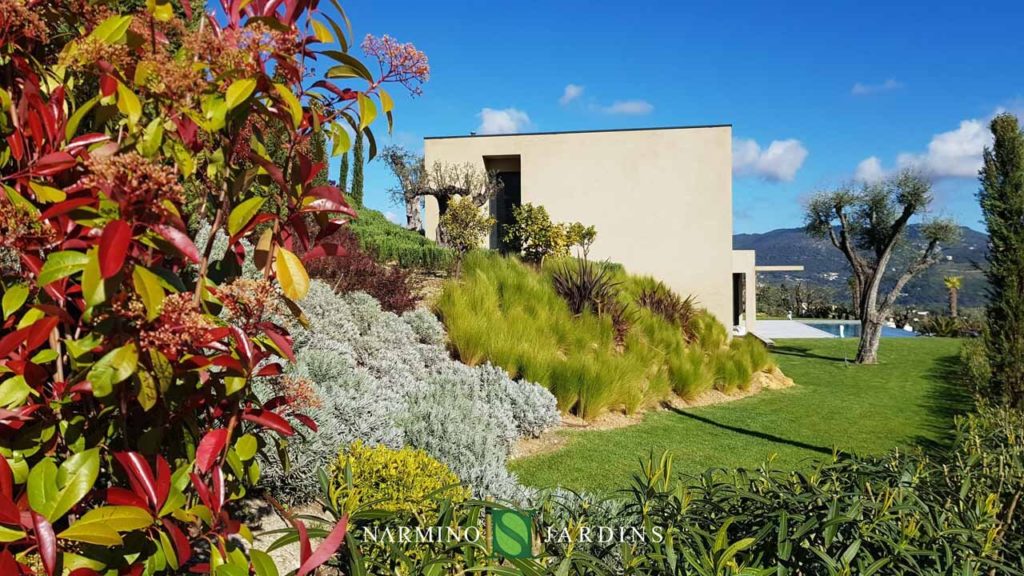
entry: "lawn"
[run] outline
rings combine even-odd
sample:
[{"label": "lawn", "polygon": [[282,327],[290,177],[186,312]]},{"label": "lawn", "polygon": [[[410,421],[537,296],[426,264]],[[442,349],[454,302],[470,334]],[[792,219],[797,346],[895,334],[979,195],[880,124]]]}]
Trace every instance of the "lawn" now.
[{"label": "lawn", "polygon": [[628,486],[632,474],[638,469],[638,459],[650,452],[672,451],[677,471],[696,474],[710,467],[755,467],[772,457],[776,466],[792,468],[808,465],[812,459],[831,455],[834,448],[861,454],[881,453],[897,446],[922,445],[933,448],[948,440],[952,415],[969,407],[969,399],[955,384],[959,340],[936,338],[882,339],[878,366],[858,366],[847,361],[855,356],[856,339],[785,340],[778,342],[772,357],[798,385],[785,390],[771,391],[729,403],[681,411],[658,411],[648,414],[642,423],[618,430],[559,432],[570,436],[567,446],[556,452],[516,461],[511,467],[528,486],[547,487],[558,485],[574,489],[602,492]]}]

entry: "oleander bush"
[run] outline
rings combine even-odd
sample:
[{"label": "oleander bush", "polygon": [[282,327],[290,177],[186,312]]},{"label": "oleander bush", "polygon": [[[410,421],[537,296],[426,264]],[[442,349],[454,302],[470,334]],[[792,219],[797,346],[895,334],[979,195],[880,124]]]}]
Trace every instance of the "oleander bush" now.
[{"label": "oleander bush", "polygon": [[[447,328],[451,349],[465,364],[474,365],[490,362],[514,376],[543,384],[556,396],[560,410],[591,419],[608,410],[621,410],[630,413],[665,399],[672,391],[689,400],[714,387],[728,392],[748,387],[754,373],[770,368],[765,347],[755,340],[738,339],[730,346],[725,328],[704,310],[687,310],[691,304],[649,279],[629,276],[619,265],[549,258],[540,269],[522,263],[517,259],[484,252],[467,254],[461,279],[447,282],[435,308]],[[663,296],[650,296],[643,306],[636,297],[654,290],[664,292]],[[623,321],[617,314],[623,310],[628,317]]]},{"label": "oleander bush", "polygon": [[[532,503],[535,532],[541,535],[537,558],[509,561],[489,556],[483,544],[460,539],[445,545],[395,544],[382,552],[358,539],[359,527],[371,524],[422,527],[422,520],[402,514],[369,518],[352,515],[354,539],[335,561],[348,573],[426,573],[431,566],[436,574],[489,573],[530,576],[673,576],[802,574],[808,576],[859,575],[914,575],[1024,574],[1024,525],[1019,504],[1024,484],[1024,412],[1003,407],[981,406],[977,412],[957,418],[952,447],[929,455],[920,450],[898,450],[875,458],[840,454],[811,464],[809,471],[782,471],[767,464],[757,469],[712,469],[695,476],[676,477],[669,457],[645,459],[630,488],[604,497],[557,490],[536,495]],[[439,498],[437,525],[482,527],[481,517],[486,505],[472,501],[456,503]],[[337,518],[342,503],[325,494],[325,507]],[[629,538],[602,539],[600,527],[610,528],[616,536],[622,528]]]},{"label": "oleander bush", "polygon": [[[291,462],[287,468],[268,461],[263,484],[289,503],[304,502],[314,497],[318,489],[317,472],[336,458],[339,448],[361,440],[366,446],[409,447],[421,449],[449,467],[477,495],[520,499],[523,491],[505,466],[513,441],[520,437],[537,435],[560,422],[554,398],[547,390],[523,379],[513,380],[501,369],[486,364],[471,367],[452,360],[445,346],[444,326],[427,310],[413,310],[400,316],[383,310],[377,301],[365,293],[338,294],[324,282],[313,279],[303,307],[310,327],[292,326],[298,363],[287,371],[292,384],[305,381],[316,394],[306,412],[320,424],[317,431],[304,431],[304,439],[291,439],[284,451]],[[280,383],[268,380],[259,386],[268,397]]]},{"label": "oleander bush", "polygon": [[437,509],[437,501],[441,498],[458,504],[469,498],[469,490],[460,485],[459,478],[445,465],[430,456],[423,450],[408,448],[395,449],[384,446],[368,446],[359,439],[341,451],[328,472],[329,483],[328,488],[333,498],[344,505],[348,513],[363,509],[393,512],[404,511],[433,516]]},{"label": "oleander bush", "polygon": [[380,262],[397,264],[403,268],[442,272],[450,270],[455,260],[453,250],[438,245],[421,234],[389,221],[381,212],[366,208],[357,209],[358,217],[351,222],[350,227],[364,249],[368,251]]}]

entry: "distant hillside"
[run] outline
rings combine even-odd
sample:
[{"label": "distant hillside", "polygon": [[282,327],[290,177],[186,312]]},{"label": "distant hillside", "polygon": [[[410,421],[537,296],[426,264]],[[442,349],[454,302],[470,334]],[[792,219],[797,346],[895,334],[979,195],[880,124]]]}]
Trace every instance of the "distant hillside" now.
[{"label": "distant hillside", "polygon": [[[817,240],[807,235],[802,228],[776,229],[767,233],[734,235],[734,249],[757,250],[757,265],[804,265],[804,273],[761,274],[760,281],[773,283],[802,280],[815,285],[829,287],[844,301],[848,293],[847,280],[850,275],[849,266],[843,254],[827,241]],[[953,245],[943,247],[943,261],[908,284],[897,304],[934,308],[944,307],[948,300],[942,281],[944,276],[959,275],[964,277],[964,285],[960,295],[960,304],[964,307],[984,306],[985,280],[978,267],[984,265],[987,251],[987,235],[966,227],[961,227],[962,239]],[[906,262],[913,248],[924,248],[919,227],[913,224],[909,229],[909,244],[898,252],[896,266]],[[902,267],[890,272],[887,279],[892,282]]]}]

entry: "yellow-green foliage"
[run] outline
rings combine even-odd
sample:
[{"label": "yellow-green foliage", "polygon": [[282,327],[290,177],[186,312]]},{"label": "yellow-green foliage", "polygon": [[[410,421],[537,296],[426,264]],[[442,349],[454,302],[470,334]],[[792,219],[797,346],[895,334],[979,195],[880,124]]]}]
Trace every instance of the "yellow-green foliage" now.
[{"label": "yellow-green foliage", "polygon": [[687,342],[680,327],[634,302],[646,279],[630,276],[619,266],[611,266],[610,271],[620,286],[619,296],[628,307],[632,323],[623,344],[618,345],[611,319],[586,312],[575,317],[553,287],[550,275],[559,262],[548,260],[541,271],[515,260],[483,251],[467,255],[461,280],[447,282],[436,308],[447,328],[452,348],[462,361],[472,365],[489,361],[512,374],[544,385],[557,397],[559,409],[590,419],[611,408],[631,412],[664,399],[672,391],[689,400],[714,387],[731,390],[748,386],[756,365],[746,344],[734,349],[729,346],[726,329],[703,309],[693,318],[693,342]]},{"label": "yellow-green foliage", "polygon": [[411,448],[394,449],[383,446],[368,447],[358,440],[340,453],[329,474],[332,500],[340,507],[349,512],[360,510],[379,510],[428,514],[436,510],[435,496],[458,502],[468,499],[471,492],[460,485],[459,478],[446,466],[428,455],[425,451]]}]

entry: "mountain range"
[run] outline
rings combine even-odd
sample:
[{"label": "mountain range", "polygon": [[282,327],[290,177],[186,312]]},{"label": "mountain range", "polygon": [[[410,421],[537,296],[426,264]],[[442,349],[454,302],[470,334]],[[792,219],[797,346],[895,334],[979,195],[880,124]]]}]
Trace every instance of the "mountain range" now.
[{"label": "mountain range", "polygon": [[[829,289],[836,301],[847,302],[849,290],[847,282],[850,275],[850,266],[842,253],[827,240],[817,239],[809,235],[801,228],[785,228],[762,233],[734,235],[733,245],[736,250],[756,250],[756,265],[804,265],[803,272],[763,273],[759,275],[758,281],[776,284],[801,282]],[[905,288],[896,305],[936,309],[943,308],[948,304],[948,293],[943,284],[943,277],[955,275],[964,278],[959,297],[960,306],[966,308],[984,306],[987,283],[980,268],[985,264],[987,249],[987,234],[961,226],[961,236],[958,241],[942,247],[942,260],[926,272],[916,277]],[[923,249],[925,243],[921,235],[919,225],[909,225],[906,242],[898,249],[883,284],[891,285],[905,268],[906,263]]]}]

